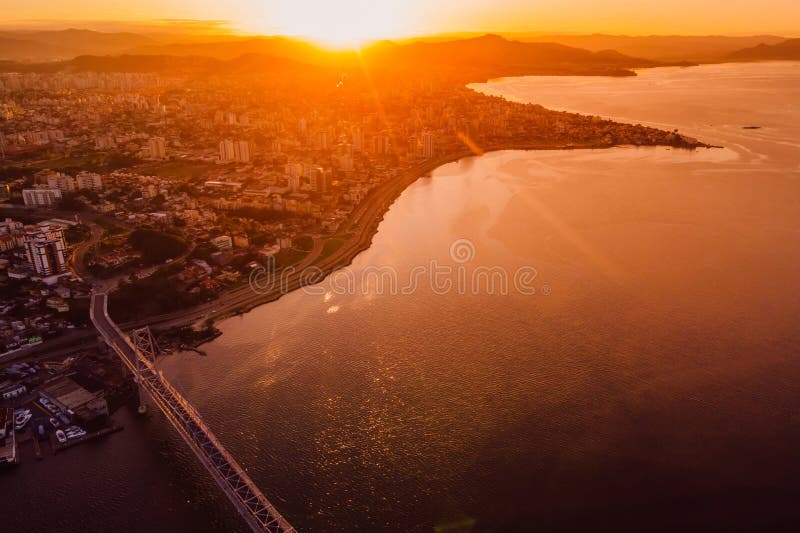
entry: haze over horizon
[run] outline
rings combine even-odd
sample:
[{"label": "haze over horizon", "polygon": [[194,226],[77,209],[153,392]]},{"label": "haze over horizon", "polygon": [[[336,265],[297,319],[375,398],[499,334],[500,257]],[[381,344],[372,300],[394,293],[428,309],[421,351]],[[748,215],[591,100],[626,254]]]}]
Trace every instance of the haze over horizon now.
[{"label": "haze over horizon", "polygon": [[525,2],[520,0],[499,0],[490,4],[477,0],[464,0],[457,11],[445,0],[388,0],[377,3],[360,0],[342,0],[338,2],[317,2],[313,0],[235,0],[225,4],[203,1],[174,0],[165,3],[154,0],[118,0],[91,7],[76,3],[51,0],[33,0],[14,8],[13,12],[0,19],[0,27],[83,27],[111,31],[139,26],[153,29],[260,35],[283,35],[308,38],[327,45],[345,46],[381,39],[396,39],[446,33],[515,33],[548,34],[555,33],[578,34],[596,33],[634,35],[714,35],[777,34],[789,37],[799,34],[794,21],[800,20],[800,4],[787,0],[769,0],[756,5],[711,0],[700,4],[686,0],[675,0],[666,13],[662,3],[650,1],[633,4],[620,0],[610,0],[600,3],[583,0]]}]

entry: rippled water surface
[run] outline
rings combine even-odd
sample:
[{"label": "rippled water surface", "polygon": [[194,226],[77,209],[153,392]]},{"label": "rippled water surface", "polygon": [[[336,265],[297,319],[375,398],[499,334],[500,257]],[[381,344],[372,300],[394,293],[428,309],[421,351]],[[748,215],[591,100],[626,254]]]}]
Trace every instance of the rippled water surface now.
[{"label": "rippled water surface", "polygon": [[[787,526],[796,522],[800,463],[800,268],[800,66],[794,62],[643,71],[638,78],[518,78],[477,85],[476,89],[542,105],[674,128],[726,148],[691,152],[659,148],[618,148],[594,151],[499,152],[446,165],[408,188],[387,214],[370,249],[357,257],[351,268],[356,280],[373,266],[393,266],[401,288],[419,267],[451,267],[453,290],[434,290],[426,273],[413,294],[389,294],[372,278],[344,295],[327,281],[314,293],[298,292],[220,325],[225,335],[205,347],[208,357],[178,353],[161,362],[165,373],[195,404],[224,443],[288,519],[302,531],[430,531],[437,525],[452,531],[546,530],[604,525],[631,528]],[[157,416],[143,422],[121,412],[126,431],[35,464],[31,459],[0,481],[13,517],[32,531],[48,531],[48,524],[83,524],[83,532],[115,529],[211,531],[241,528],[239,520],[178,440]],[[488,292],[485,286],[459,295],[459,272],[495,266],[512,275],[521,268],[535,268],[534,294]],[[451,258],[451,242],[468,239],[471,260],[461,264]]]}]

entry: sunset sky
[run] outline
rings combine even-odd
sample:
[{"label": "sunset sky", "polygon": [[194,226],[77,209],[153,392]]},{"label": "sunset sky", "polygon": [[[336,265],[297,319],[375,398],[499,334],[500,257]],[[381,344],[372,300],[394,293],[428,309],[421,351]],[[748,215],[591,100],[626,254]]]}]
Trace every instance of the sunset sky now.
[{"label": "sunset sky", "polygon": [[669,2],[646,0],[635,2],[623,0],[460,0],[456,3],[449,0],[226,0],[107,0],[101,3],[54,0],[29,0],[16,4],[0,16],[3,23],[31,20],[69,20],[73,21],[104,20],[192,19],[229,21],[231,29],[251,33],[302,35],[333,42],[379,38],[392,38],[442,32],[475,31],[513,31],[582,33],[595,32],[635,34],[733,34],[774,33],[792,36],[799,34],[800,3],[795,0],[673,0]]}]

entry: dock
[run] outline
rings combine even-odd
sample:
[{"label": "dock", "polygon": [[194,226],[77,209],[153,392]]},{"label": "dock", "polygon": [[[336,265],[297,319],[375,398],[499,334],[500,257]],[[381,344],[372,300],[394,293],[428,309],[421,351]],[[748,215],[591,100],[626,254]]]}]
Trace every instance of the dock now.
[{"label": "dock", "polygon": [[98,431],[90,433],[82,437],[70,439],[64,444],[59,443],[53,434],[50,435],[50,441],[54,454],[90,440],[96,439],[120,431],[125,427],[117,425],[112,425],[112,426],[98,430]]}]

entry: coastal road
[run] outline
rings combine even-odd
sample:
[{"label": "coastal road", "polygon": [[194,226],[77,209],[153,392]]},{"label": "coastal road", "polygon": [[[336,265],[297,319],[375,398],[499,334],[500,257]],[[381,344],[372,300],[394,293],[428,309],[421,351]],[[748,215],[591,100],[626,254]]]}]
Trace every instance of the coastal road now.
[{"label": "coastal road", "polygon": [[[189,309],[150,317],[145,319],[122,324],[121,327],[125,330],[147,325],[162,329],[193,324],[197,322],[231,315],[244,308],[251,308],[260,304],[275,300],[286,292],[278,289],[264,293],[257,293],[248,285],[222,294],[218,299]],[[318,237],[314,237],[312,250],[300,262],[293,266],[295,273],[286,276],[286,286],[293,290],[301,286],[302,278],[307,273],[306,269],[317,260],[324,248],[324,240]]]},{"label": "coastal road", "polygon": [[85,263],[85,257],[88,251],[93,247],[97,245],[105,232],[103,228],[94,222],[87,222],[91,232],[90,238],[77,245],[73,250],[71,261],[73,271],[77,277],[85,281],[90,281],[91,277]]}]

